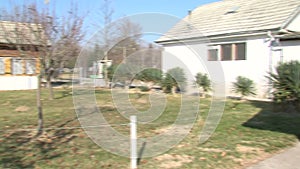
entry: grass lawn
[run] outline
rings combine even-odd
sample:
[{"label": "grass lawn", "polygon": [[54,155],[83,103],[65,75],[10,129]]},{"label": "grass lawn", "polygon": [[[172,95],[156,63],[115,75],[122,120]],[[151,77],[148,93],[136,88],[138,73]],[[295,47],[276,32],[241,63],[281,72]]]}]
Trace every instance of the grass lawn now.
[{"label": "grass lawn", "polygon": [[[129,168],[129,159],[106,152],[89,139],[81,128],[74,110],[72,96],[66,95],[64,90],[56,88],[55,93],[56,99],[49,101],[47,90],[43,90],[43,97],[44,127],[48,129],[40,136],[35,137],[37,120],[35,91],[10,91],[0,92],[0,167],[5,168],[121,168]],[[175,147],[169,151],[159,156],[151,158],[141,158],[139,168],[147,169],[168,168],[243,168],[250,164],[269,156],[295,144],[300,136],[300,114],[274,111],[274,107],[271,103],[254,101],[239,102],[232,100],[227,100],[225,111],[222,119],[217,129],[211,138],[205,144],[199,144],[199,135],[210,105],[210,99],[201,99],[199,117],[189,135]],[[152,124],[138,126],[139,136],[148,137],[157,134],[158,130],[162,131],[174,122],[180,103],[180,97],[167,96],[168,103],[163,114]],[[107,120],[110,124],[129,123],[117,111],[111,98],[110,90],[96,90],[96,96],[99,107]],[[133,105],[140,111],[149,108],[148,94],[134,94],[130,97]],[[128,127],[115,126],[115,130],[128,135],[130,131]]]}]

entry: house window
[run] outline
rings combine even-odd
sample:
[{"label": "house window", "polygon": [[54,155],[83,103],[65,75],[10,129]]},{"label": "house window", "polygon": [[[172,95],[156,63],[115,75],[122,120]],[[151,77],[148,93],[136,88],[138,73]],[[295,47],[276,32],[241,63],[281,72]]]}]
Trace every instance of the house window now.
[{"label": "house window", "polygon": [[[246,43],[234,43],[230,44],[224,44],[212,46],[209,47],[208,52],[208,61],[216,61],[220,59],[222,61],[242,60],[246,60]],[[219,51],[220,48],[220,53]]]},{"label": "house window", "polygon": [[221,45],[221,60],[223,61],[227,61],[232,60],[232,44],[223,44],[225,45]]},{"label": "house window", "polygon": [[217,61],[218,59],[218,49],[209,49],[208,52],[208,61]]},{"label": "house window", "polygon": [[0,58],[0,74],[5,74],[5,62],[4,58]]},{"label": "house window", "polygon": [[239,43],[237,44],[236,45],[236,55],[235,60],[246,60],[246,44],[244,43]]},{"label": "house window", "polygon": [[23,74],[23,63],[22,65],[23,61],[20,59],[13,59],[12,62],[12,74],[17,75]]},{"label": "house window", "polygon": [[26,74],[30,74],[29,75],[35,74],[36,70],[36,60],[26,60]]}]

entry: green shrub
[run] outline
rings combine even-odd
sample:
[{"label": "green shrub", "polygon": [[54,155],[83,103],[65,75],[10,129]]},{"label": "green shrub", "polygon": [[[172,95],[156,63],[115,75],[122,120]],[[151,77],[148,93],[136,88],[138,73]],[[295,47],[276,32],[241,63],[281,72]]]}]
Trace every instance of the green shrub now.
[{"label": "green shrub", "polygon": [[111,66],[107,68],[107,74],[109,81],[113,82],[115,83],[120,82],[125,84],[126,81],[135,80],[131,78],[136,74],[133,73],[137,72],[134,70],[138,70],[138,66],[131,64],[122,64],[118,65],[111,65]]},{"label": "green shrub", "polygon": [[107,74],[109,81],[112,81],[113,77],[118,66],[119,65],[111,65],[111,66],[107,68]]},{"label": "green shrub", "polygon": [[172,93],[172,89],[176,84],[175,85],[175,80],[173,78],[170,74],[166,74],[166,75],[162,82],[163,91],[166,93]]},{"label": "green shrub", "polygon": [[162,71],[158,69],[150,68],[146,69],[145,69],[142,71],[137,75],[136,74],[136,79],[139,80],[149,82],[161,82],[162,78]]},{"label": "green shrub", "polygon": [[204,92],[207,92],[211,90],[211,82],[207,75],[208,74],[197,73],[196,78],[195,76],[196,80],[196,84],[200,85],[198,86],[202,88]]},{"label": "green shrub", "polygon": [[269,78],[271,81],[274,89],[273,96],[274,101],[278,103],[292,103],[299,106],[300,100],[300,63],[297,61],[291,61],[289,62],[280,64],[276,69],[276,73],[269,73]]},{"label": "green shrub", "polygon": [[245,77],[239,76],[236,78],[236,82],[233,82],[233,91],[238,94],[240,94],[242,98],[246,96],[252,95],[256,95],[254,91],[255,91],[254,82],[250,79],[249,79]]},{"label": "green shrub", "polygon": [[141,86],[139,87],[140,91],[145,92],[150,91],[150,88],[146,86]]},{"label": "green shrub", "polygon": [[167,93],[171,93],[174,86],[176,88],[176,92],[177,91],[183,92],[185,90],[186,84],[186,80],[187,80],[185,76],[184,70],[181,68],[177,67],[172,69],[171,69],[166,73],[165,77],[162,81],[162,87],[164,88],[164,92]]}]

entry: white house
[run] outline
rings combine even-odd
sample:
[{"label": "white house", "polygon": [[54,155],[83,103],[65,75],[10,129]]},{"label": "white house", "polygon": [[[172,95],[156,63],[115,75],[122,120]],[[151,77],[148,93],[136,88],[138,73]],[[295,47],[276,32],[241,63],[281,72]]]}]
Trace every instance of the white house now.
[{"label": "white house", "polygon": [[208,73],[214,82],[219,81],[218,85],[226,85],[226,95],[232,95],[232,82],[239,76],[243,76],[253,80],[255,82],[257,91],[257,97],[266,98],[270,96],[271,88],[267,78],[268,72],[273,71],[278,63],[293,60],[300,60],[300,0],[274,0],[270,1],[256,0],[223,0],[218,2],[200,6],[192,11],[164,35],[155,42],[164,46],[163,57],[163,69],[167,70],[173,67],[183,66],[187,72],[190,72],[189,81],[192,85],[193,76],[198,72]]}]

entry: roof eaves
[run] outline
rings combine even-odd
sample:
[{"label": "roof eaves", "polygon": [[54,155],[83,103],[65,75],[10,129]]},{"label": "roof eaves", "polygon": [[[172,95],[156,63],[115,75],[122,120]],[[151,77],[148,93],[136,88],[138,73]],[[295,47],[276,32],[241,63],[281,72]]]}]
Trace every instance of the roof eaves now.
[{"label": "roof eaves", "polygon": [[268,29],[252,31],[248,31],[231,33],[220,34],[216,35],[209,36],[203,37],[205,36],[197,37],[185,38],[181,38],[162,40],[161,41],[159,40],[155,41],[155,43],[162,44],[176,44],[186,42],[193,42],[197,41],[198,42],[200,41],[205,42],[215,40],[213,41],[219,40],[233,38],[245,37],[258,36],[267,35],[267,32],[271,31],[272,33],[276,34],[278,33],[280,29],[278,28],[274,28],[272,29]]},{"label": "roof eaves", "polygon": [[296,17],[300,14],[300,6],[297,7],[297,8],[285,22],[281,25],[281,29],[285,29]]}]

